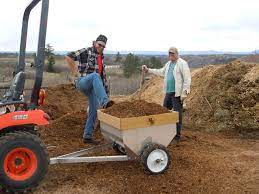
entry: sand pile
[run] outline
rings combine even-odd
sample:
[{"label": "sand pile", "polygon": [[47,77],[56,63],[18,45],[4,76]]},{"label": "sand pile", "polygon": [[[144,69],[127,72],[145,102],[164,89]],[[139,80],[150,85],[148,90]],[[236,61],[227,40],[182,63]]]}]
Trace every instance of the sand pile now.
[{"label": "sand pile", "polygon": [[163,78],[162,78],[158,76],[153,76],[150,80],[146,81],[146,82],[141,89],[142,90],[139,90],[130,96],[131,99],[134,100],[139,100],[141,99],[146,101],[151,102],[158,104],[164,104],[162,103],[163,101],[164,95],[162,91],[163,89]]}]

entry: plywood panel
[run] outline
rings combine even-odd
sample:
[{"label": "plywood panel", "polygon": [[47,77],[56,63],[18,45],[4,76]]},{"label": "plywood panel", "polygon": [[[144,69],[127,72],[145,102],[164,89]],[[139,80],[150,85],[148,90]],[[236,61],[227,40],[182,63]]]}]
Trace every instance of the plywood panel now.
[{"label": "plywood panel", "polygon": [[98,110],[98,119],[103,122],[116,128],[122,130],[132,129],[137,128],[141,128],[153,126],[158,126],[163,125],[176,123],[179,121],[178,116],[178,112],[174,112],[155,115],[145,116],[140,117],[122,118],[118,118],[107,114],[102,112],[102,110]]},{"label": "plywood panel", "polygon": [[98,119],[103,122],[116,128],[119,129],[121,128],[120,119],[120,118],[115,117],[102,112],[103,111],[99,110],[97,112]]},{"label": "plywood panel", "polygon": [[139,117],[125,118],[121,119],[121,129],[130,129],[147,127],[154,126],[158,126],[168,124],[177,123],[178,121],[178,114],[177,112],[173,112],[171,113],[167,113],[155,115],[145,116]]}]

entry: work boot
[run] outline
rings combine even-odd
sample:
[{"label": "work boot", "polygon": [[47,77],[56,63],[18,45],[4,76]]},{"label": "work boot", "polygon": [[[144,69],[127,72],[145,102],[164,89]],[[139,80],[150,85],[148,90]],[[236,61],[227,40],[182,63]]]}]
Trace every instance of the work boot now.
[{"label": "work boot", "polygon": [[109,101],[104,105],[103,106],[103,107],[101,108],[106,109],[112,106],[112,104],[113,106],[115,102],[111,100]]},{"label": "work boot", "polygon": [[181,137],[177,135],[173,138],[172,143],[173,144],[178,144],[180,141]]},{"label": "work boot", "polygon": [[83,142],[86,144],[91,144],[96,145],[100,144],[100,141],[98,140],[94,140],[91,138],[83,138]]}]

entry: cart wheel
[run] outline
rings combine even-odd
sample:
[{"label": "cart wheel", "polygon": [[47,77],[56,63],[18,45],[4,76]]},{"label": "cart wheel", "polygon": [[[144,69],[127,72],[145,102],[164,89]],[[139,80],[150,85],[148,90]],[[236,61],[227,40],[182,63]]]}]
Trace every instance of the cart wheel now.
[{"label": "cart wheel", "polygon": [[39,137],[33,134],[26,132],[17,131],[15,132],[6,134],[0,138],[0,187],[8,191],[13,192],[24,192],[28,191],[37,186],[44,177],[47,172],[48,168],[49,161],[49,157],[45,147]]},{"label": "cart wheel", "polygon": [[125,156],[126,152],[125,149],[121,146],[118,144],[114,142],[112,146],[115,151],[120,154],[124,154]]},{"label": "cart wheel", "polygon": [[161,174],[165,172],[168,168],[171,162],[171,158],[168,152],[164,146],[156,144],[148,144],[143,150],[142,154],[141,155],[141,160],[142,164],[147,171],[152,174]]}]

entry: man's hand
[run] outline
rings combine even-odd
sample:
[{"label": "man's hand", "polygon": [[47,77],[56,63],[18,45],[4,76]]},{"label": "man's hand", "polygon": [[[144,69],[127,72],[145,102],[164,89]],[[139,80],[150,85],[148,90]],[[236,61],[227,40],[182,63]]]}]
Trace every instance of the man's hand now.
[{"label": "man's hand", "polygon": [[73,84],[75,84],[75,82],[77,79],[77,78],[71,75],[68,76],[68,81]]},{"label": "man's hand", "polygon": [[67,63],[70,68],[72,76],[77,77],[78,77],[77,67],[73,59],[67,56],[66,55],[65,59]]},{"label": "man's hand", "polygon": [[145,71],[146,74],[148,71],[148,67],[146,65],[142,65],[142,71]]}]

